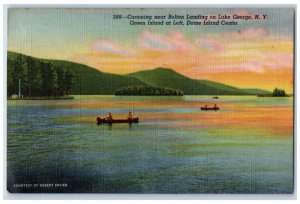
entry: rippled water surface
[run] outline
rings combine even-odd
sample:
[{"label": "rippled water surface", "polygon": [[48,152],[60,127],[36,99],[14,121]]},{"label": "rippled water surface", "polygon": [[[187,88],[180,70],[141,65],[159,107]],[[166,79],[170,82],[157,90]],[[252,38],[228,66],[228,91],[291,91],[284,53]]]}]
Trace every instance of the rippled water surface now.
[{"label": "rippled water surface", "polygon": [[[88,96],[75,96],[75,100],[15,101],[8,101],[7,155],[8,159],[8,189],[12,192],[131,192],[154,193],[291,193],[293,189],[293,97],[279,98],[247,96],[230,96],[214,99],[210,96],[158,97]],[[96,125],[96,116],[104,117],[110,111],[114,118],[125,118],[129,110],[141,120],[138,124]],[[17,187],[13,184],[67,184],[67,187]],[[206,104],[221,106],[219,111],[201,111],[200,107]]]}]

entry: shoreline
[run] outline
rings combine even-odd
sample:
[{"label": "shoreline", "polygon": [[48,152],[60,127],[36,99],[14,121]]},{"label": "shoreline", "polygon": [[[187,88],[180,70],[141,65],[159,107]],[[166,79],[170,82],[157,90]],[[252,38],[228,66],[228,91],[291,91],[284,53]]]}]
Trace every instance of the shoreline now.
[{"label": "shoreline", "polygon": [[280,96],[266,95],[257,95],[257,97],[266,97],[279,98],[291,97],[295,96],[292,94],[288,94],[284,96]]},{"label": "shoreline", "polygon": [[175,97],[194,96],[203,96],[212,97],[213,99],[217,99],[228,96],[234,96],[238,97],[251,96],[261,98],[269,97],[272,98],[282,98],[291,97],[295,96],[293,94],[289,94],[285,96],[276,97],[271,95],[257,96],[259,95],[185,95],[181,96],[171,95],[111,95],[109,94],[101,95],[96,94],[98,95],[91,94],[93,95],[89,95],[83,94],[85,95],[81,95],[63,96],[55,96],[57,97],[52,96],[32,97],[16,98],[12,98],[8,97],[7,100],[8,101],[16,101],[16,100],[20,101],[24,100],[74,100],[76,96],[106,96],[125,97]]},{"label": "shoreline", "polygon": [[40,97],[32,97],[16,98],[7,98],[7,100],[13,100],[11,101],[16,100],[69,100],[74,99],[74,96],[54,96],[56,97],[52,96],[53,97],[49,96],[44,96]]}]

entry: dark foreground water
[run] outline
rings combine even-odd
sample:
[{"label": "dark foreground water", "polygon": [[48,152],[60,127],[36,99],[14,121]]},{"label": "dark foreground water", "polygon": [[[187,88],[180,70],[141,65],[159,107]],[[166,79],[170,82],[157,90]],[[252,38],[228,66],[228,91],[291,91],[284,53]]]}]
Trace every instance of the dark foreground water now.
[{"label": "dark foreground water", "polygon": [[[293,98],[225,97],[213,100],[211,96],[157,97],[78,96],[73,100],[43,101],[8,101],[7,155],[8,159],[7,164],[8,188],[9,192],[56,192],[163,193],[291,193],[293,189]],[[112,112],[115,118],[124,118],[129,111],[140,117],[140,124],[131,124],[96,125],[95,120],[96,116],[106,116],[108,112]],[[212,112],[204,112],[199,109],[206,104],[213,105],[215,102],[221,107],[220,111]]]}]

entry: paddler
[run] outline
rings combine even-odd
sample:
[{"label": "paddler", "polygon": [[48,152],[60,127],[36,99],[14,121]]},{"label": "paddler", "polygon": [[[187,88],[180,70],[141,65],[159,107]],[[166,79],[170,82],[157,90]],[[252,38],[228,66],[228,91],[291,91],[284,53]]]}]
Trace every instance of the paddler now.
[{"label": "paddler", "polygon": [[109,112],[108,114],[110,115],[105,119],[109,120],[112,120],[112,114]]},{"label": "paddler", "polygon": [[131,119],[133,118],[131,112],[129,112],[128,115],[127,119],[129,120],[133,120]]}]

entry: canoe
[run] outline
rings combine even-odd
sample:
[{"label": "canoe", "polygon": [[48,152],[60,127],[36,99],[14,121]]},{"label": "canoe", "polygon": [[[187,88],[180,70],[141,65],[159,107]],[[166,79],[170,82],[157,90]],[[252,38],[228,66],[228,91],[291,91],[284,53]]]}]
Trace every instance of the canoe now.
[{"label": "canoe", "polygon": [[126,119],[114,119],[110,120],[105,118],[96,117],[98,118],[96,120],[98,124],[104,123],[108,124],[117,123],[138,123],[139,119],[138,117],[134,118],[130,119],[132,120]]},{"label": "canoe", "polygon": [[206,110],[204,111],[212,110],[216,111],[220,109],[219,107],[201,107],[201,110]]}]

